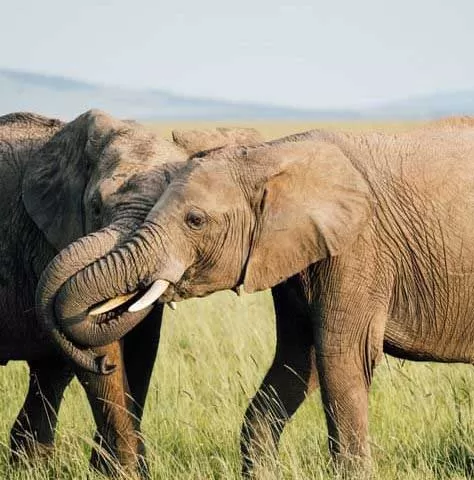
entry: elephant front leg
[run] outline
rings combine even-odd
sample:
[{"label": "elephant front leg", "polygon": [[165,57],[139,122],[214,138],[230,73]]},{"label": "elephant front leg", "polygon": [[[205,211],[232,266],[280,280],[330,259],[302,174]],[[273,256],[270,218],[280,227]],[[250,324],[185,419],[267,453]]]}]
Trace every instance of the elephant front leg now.
[{"label": "elephant front leg", "polygon": [[102,355],[106,354],[117,367],[111,375],[99,375],[79,369],[76,373],[87,394],[93,413],[97,428],[95,439],[96,444],[91,455],[91,466],[107,475],[125,474],[130,477],[148,478],[148,472],[146,466],[144,445],[141,436],[136,407],[130,392],[123,359],[123,345],[120,341],[107,346],[94,349],[97,354]]},{"label": "elephant front leg", "polygon": [[24,404],[12,428],[10,435],[10,441],[12,454],[11,459],[14,463],[23,459],[42,458],[49,456],[53,450],[56,425],[58,412],[63,395],[65,389],[73,377],[73,371],[69,364],[60,357],[54,357],[49,359],[29,363],[30,372],[29,387]]},{"label": "elephant front leg", "polygon": [[285,425],[305,399],[318,385],[314,354],[313,333],[309,312],[305,302],[298,297],[299,285],[295,278],[285,283],[273,288],[272,292],[276,315],[276,328],[277,340],[275,356],[272,364],[257,392],[247,409],[242,427],[241,440],[242,470],[243,476],[247,478],[258,473],[259,465],[264,466],[266,459],[273,458],[276,454],[280,437]]},{"label": "elephant front leg", "polygon": [[320,381],[321,392],[328,428],[330,450],[338,470],[344,475],[354,478],[368,474],[370,470],[370,455],[368,437],[368,395],[374,368],[382,353],[382,335],[374,334],[384,324],[375,320],[354,331],[350,323],[339,334],[337,320],[332,321],[330,314],[325,321],[325,327],[316,332],[316,360]]},{"label": "elephant front leg", "polygon": [[357,465],[364,466],[369,457],[368,436],[368,388],[367,377],[357,360],[351,355],[332,357],[318,356],[317,364],[320,377],[321,393],[325,411],[328,429],[330,451],[335,461],[337,467],[344,471],[350,469]]}]

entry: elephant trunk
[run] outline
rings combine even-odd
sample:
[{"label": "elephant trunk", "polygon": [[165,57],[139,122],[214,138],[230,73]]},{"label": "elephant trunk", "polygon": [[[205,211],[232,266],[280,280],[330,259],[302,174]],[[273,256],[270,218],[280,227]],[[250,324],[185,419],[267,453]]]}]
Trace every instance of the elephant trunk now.
[{"label": "elephant trunk", "polygon": [[[54,341],[67,356],[80,366],[88,370],[100,373],[107,373],[113,370],[112,366],[107,365],[105,358],[99,357],[91,352],[79,348],[71,342],[71,339],[67,338],[67,329],[65,329],[60,317],[56,316],[58,294],[70,278],[111,251],[129,230],[118,222],[109,227],[81,238],[64,249],[53,259],[43,273],[37,286],[36,295],[37,312],[39,321],[43,328],[50,333]],[[82,323],[88,324],[87,317]],[[76,297],[72,302],[78,302]],[[91,325],[92,331],[95,326]]]},{"label": "elephant trunk", "polygon": [[96,306],[103,301],[126,295],[130,301],[134,295],[144,291],[155,280],[153,276],[157,270],[157,263],[153,260],[158,258],[156,234],[151,232],[143,225],[129,241],[120,246],[116,246],[121,237],[120,229],[109,227],[101,231],[82,238],[62,251],[50,264],[43,274],[37,289],[37,303],[40,307],[40,319],[54,338],[66,355],[82,367],[94,372],[103,373],[112,368],[107,363],[105,358],[97,358],[92,352],[80,349],[77,345],[88,347],[108,344],[121,338],[139,323],[152,310],[152,305],[135,312],[128,311],[128,302],[109,312],[99,313],[101,308]]}]

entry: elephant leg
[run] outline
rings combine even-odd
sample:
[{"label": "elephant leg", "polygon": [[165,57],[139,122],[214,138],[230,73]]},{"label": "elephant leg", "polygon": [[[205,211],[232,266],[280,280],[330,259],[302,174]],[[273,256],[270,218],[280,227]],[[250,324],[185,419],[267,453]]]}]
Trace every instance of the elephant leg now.
[{"label": "elephant leg", "polygon": [[[131,396],[135,406],[134,410],[136,419],[140,428],[147,395],[159,345],[164,305],[162,304],[157,304],[149,315],[124,337],[124,363]],[[142,443],[142,455],[140,459],[141,463],[140,469],[144,472],[148,472],[145,455],[145,445]]]},{"label": "elephant leg", "polygon": [[71,365],[60,357],[54,357],[45,360],[29,362],[29,386],[26,398],[22,408],[12,428],[10,435],[10,440],[13,462],[19,461],[24,454],[27,458],[49,456],[53,450],[57,417],[64,391],[74,375]]},{"label": "elephant leg", "polygon": [[355,355],[321,356],[317,355],[317,367],[320,375],[321,389],[321,394],[324,406],[328,430],[330,451],[337,468],[342,472],[353,472],[354,468],[364,467],[369,457],[368,434],[368,400],[369,382],[367,374]]},{"label": "elephant leg", "polygon": [[268,456],[275,456],[281,434],[286,423],[296,411],[309,393],[317,387],[318,381],[315,366],[313,333],[309,311],[302,295],[298,277],[294,278],[285,283],[272,288],[276,317],[276,350],[273,362],[257,392],[246,411],[241,434],[242,473],[246,477],[250,477],[254,468]]},{"label": "elephant leg", "polygon": [[[383,313],[370,308],[370,300],[366,299],[357,309],[367,317],[357,315],[357,320],[346,318],[349,312],[354,313],[353,309],[342,303],[329,312],[322,312],[322,317],[317,320],[318,327],[315,327],[316,353],[316,361],[328,429],[330,451],[341,474],[354,478],[360,474],[366,475],[370,467],[370,454],[368,438],[368,395],[375,367],[382,357],[383,347],[383,330],[385,322]],[[342,299],[344,294],[338,293]]]},{"label": "elephant leg", "polygon": [[151,377],[159,345],[163,311],[163,304],[157,304],[149,315],[130,332],[124,337],[124,362],[130,390],[131,394],[136,406],[136,414],[140,423],[142,417]]},{"label": "elephant leg", "polygon": [[97,427],[95,438],[95,446],[91,455],[91,463],[92,467],[107,475],[125,474],[131,476],[148,477],[144,454],[144,445],[141,437],[138,413],[130,391],[124,363],[123,342],[119,341],[104,347],[94,348],[95,352],[100,355],[107,355],[117,368],[114,372],[108,375],[99,375],[78,368],[76,373],[87,394]]}]

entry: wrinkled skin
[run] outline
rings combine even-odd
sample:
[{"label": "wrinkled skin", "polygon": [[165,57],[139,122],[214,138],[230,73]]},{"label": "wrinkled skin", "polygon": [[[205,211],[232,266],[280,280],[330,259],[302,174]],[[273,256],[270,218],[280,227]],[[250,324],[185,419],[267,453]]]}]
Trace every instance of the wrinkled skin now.
[{"label": "wrinkled skin", "polygon": [[[140,225],[167,185],[177,166],[193,151],[199,132],[175,132],[176,141],[170,142],[157,138],[138,124],[119,121],[99,111],[89,111],[68,124],[32,114],[18,113],[0,117],[0,172],[2,213],[0,220],[1,243],[0,278],[0,362],[4,364],[11,360],[27,360],[30,370],[30,383],[26,400],[11,432],[12,459],[49,455],[52,451],[57,414],[64,390],[75,374],[87,392],[97,426],[95,440],[100,447],[92,450],[92,466],[113,474],[110,458],[117,458],[121,468],[132,474],[146,475],[143,444],[140,435],[140,422],[159,341],[163,305],[157,306],[127,317],[129,327],[120,341],[109,342],[106,328],[109,322],[119,322],[120,315],[99,316],[90,322],[90,341],[96,345],[94,355],[106,355],[115,366],[113,373],[102,377],[75,366],[59,352],[50,335],[43,329],[35,312],[35,292],[40,276],[52,291],[91,262],[105,254]],[[258,136],[254,130],[226,130],[214,132],[209,148],[233,142],[233,132],[250,142]],[[61,335],[55,335],[61,346],[69,352],[82,352],[68,343]],[[93,277],[88,277],[89,286],[99,291],[106,288]],[[78,302],[72,294],[68,301]],[[53,278],[47,271],[57,273]]]},{"label": "wrinkled skin", "polygon": [[[96,270],[126,270],[128,279],[119,289],[123,294],[161,278],[171,283],[160,301],[180,300],[242,285],[248,293],[272,287],[277,317],[277,349],[273,363],[246,414],[242,434],[243,472],[249,476],[263,448],[275,447],[285,423],[317,383],[315,372],[317,366],[328,426],[331,451],[338,465],[350,466],[368,458],[368,393],[374,370],[384,352],[406,359],[472,363],[474,359],[474,327],[472,323],[474,274],[474,121],[468,118],[439,121],[414,131],[396,135],[368,134],[359,135],[313,131],[250,147],[221,148],[196,157],[177,175],[131,240],[89,268]],[[63,295],[76,288],[85,299],[89,294],[86,269],[63,286]],[[65,302],[56,313],[64,321],[70,308]],[[116,291],[104,292],[104,298],[116,295]],[[146,250],[148,258],[136,267]]]}]

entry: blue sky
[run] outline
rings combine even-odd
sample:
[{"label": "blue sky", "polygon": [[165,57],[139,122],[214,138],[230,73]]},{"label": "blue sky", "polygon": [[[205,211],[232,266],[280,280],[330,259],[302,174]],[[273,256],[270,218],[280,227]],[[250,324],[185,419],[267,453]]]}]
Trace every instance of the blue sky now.
[{"label": "blue sky", "polygon": [[16,0],[1,3],[2,25],[0,29],[0,66],[67,76],[107,84],[165,89],[184,94],[308,107],[359,107],[432,92],[474,89],[474,0],[323,0],[241,0],[230,2],[223,0],[83,0],[71,2],[64,0]]}]

